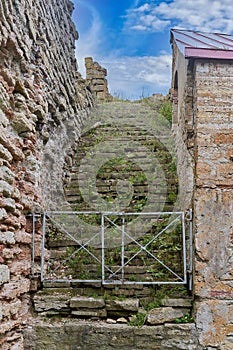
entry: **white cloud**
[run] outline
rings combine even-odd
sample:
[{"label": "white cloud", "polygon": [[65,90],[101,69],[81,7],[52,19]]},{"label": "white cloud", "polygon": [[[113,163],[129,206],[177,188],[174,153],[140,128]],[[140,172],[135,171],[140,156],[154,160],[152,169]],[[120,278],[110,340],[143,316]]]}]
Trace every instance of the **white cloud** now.
[{"label": "white cloud", "polygon": [[147,3],[141,6],[136,9],[136,12],[142,12],[150,10],[150,5]]},{"label": "white cloud", "polygon": [[121,57],[117,58],[115,57],[103,58],[102,64],[107,68],[108,72],[109,89],[112,94],[124,98],[133,99],[137,99],[142,96],[146,97],[155,93],[161,92],[165,94],[168,93],[168,87],[170,86],[171,66],[171,56],[167,54],[163,54],[156,57],[152,56],[136,57]]},{"label": "white cloud", "polygon": [[128,28],[148,31],[153,32],[158,32],[170,27],[172,22],[172,26],[189,29],[205,31],[222,31],[228,33],[233,32],[233,13],[232,0],[217,1],[209,0],[174,0],[170,3],[162,2],[159,5],[146,3],[127,11],[126,22],[126,27]]},{"label": "white cloud", "polygon": [[91,20],[91,24],[89,30],[84,33],[85,34],[79,33],[79,39],[76,44],[76,56],[78,60],[79,70],[84,77],[85,75],[85,68],[84,59],[85,57],[94,56],[98,55],[98,53],[100,49],[101,40],[102,36],[102,23],[98,13],[94,7],[89,5],[88,2],[79,1],[83,6],[87,7]]},{"label": "white cloud", "polygon": [[[108,70],[108,75],[109,89],[111,93],[123,97],[121,98],[137,99],[142,96],[148,96],[156,92],[161,92],[166,94],[170,85],[171,63],[171,55],[164,53],[157,57],[152,56],[136,57],[121,56],[119,51],[112,52],[106,57],[103,53],[101,45],[101,40],[104,36],[104,30],[99,16],[95,9],[86,2],[84,6],[87,6],[90,13],[91,21],[90,29],[84,35],[80,35],[79,39],[76,46],[76,54],[81,74],[85,77],[85,71],[84,58],[88,56],[92,56],[94,60],[99,62],[104,67]],[[141,8],[147,9],[149,5],[146,5]],[[150,22],[150,16],[145,20]],[[144,31],[144,27],[140,29]]]}]

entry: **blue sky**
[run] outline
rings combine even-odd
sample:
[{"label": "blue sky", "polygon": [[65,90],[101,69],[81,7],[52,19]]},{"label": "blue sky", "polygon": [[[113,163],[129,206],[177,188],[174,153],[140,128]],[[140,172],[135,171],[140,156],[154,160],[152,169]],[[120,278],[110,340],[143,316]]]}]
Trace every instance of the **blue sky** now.
[{"label": "blue sky", "polygon": [[233,33],[233,13],[232,0],[167,0],[163,1],[155,0],[73,0],[75,7],[73,16],[79,35],[79,39],[76,44],[76,54],[81,74],[85,77],[84,58],[90,56],[108,70],[109,89],[112,94],[122,98],[135,99],[157,93],[167,94],[170,87],[171,75],[171,65],[170,28],[179,28],[212,32]]}]

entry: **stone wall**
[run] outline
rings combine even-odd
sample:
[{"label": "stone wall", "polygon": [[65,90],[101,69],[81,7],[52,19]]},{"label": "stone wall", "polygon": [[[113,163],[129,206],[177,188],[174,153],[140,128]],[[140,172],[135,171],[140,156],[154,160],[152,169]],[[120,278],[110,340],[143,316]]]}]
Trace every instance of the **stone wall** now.
[{"label": "stone wall", "polygon": [[176,146],[177,170],[180,184],[179,189],[179,209],[184,211],[188,210],[192,207],[192,203],[194,180],[194,149],[193,145],[194,137],[192,115],[193,115],[192,94],[192,86],[193,82],[192,77],[192,67],[190,67],[174,45],[173,58],[173,69],[174,75],[172,83],[173,122],[172,129]]},{"label": "stone wall", "polygon": [[86,77],[86,83],[89,88],[93,93],[96,96],[97,100],[102,100],[108,101],[112,100],[112,96],[109,94],[108,89],[108,83],[106,78],[107,74],[107,70],[101,66],[98,62],[94,62],[92,58],[91,57],[87,57],[86,59],[85,57]]},{"label": "stone wall", "polygon": [[[26,322],[29,314],[30,300],[31,248],[32,233],[31,219],[26,214],[44,207],[51,208],[51,203],[59,194],[60,187],[59,182],[62,178],[62,166],[68,150],[73,143],[78,139],[82,122],[86,117],[93,100],[90,92],[86,90],[85,85],[77,72],[77,67],[74,52],[74,43],[78,36],[71,19],[73,4],[68,0],[35,1],[29,0],[22,0],[16,1],[11,0],[0,2],[0,162],[0,323],[0,348],[4,350],[23,349],[22,336],[20,329]],[[39,244],[40,237],[36,236],[35,240]],[[35,255],[39,258],[39,251],[35,251]],[[41,228],[37,227],[39,234]]]},{"label": "stone wall", "polygon": [[233,84],[233,71],[232,62],[224,61],[217,61],[197,60],[195,67],[195,91],[197,111],[195,115],[195,170],[196,178],[194,190],[194,219],[196,255],[195,260],[195,295],[197,299],[196,305],[196,322],[200,335],[200,342],[205,346],[221,349],[231,349],[233,345],[233,304],[232,300],[233,294],[233,271],[232,266],[233,248],[232,244],[233,224],[233,188],[232,184],[233,166],[233,119],[232,96],[231,91]]},{"label": "stone wall", "polygon": [[135,327],[127,326],[123,324],[109,324],[102,322],[69,321],[62,321],[53,325],[50,323],[39,323],[35,325],[34,329],[28,329],[26,332],[26,337],[25,350],[44,350],[51,349],[58,350],[62,349],[67,350],[73,349],[82,350],[95,350],[99,348],[102,350],[120,350],[124,349],[131,350],[154,350],[158,349],[163,350],[198,350],[198,341],[195,332],[195,326],[191,324],[176,325],[168,323],[164,325]]},{"label": "stone wall", "polygon": [[[232,62],[228,61],[185,59],[178,51],[176,45],[173,45],[173,79],[174,97],[173,102],[175,117],[173,128],[177,142],[179,183],[181,188],[188,189],[188,202],[183,195],[185,206],[189,202],[193,209],[194,217],[194,227],[193,231],[195,247],[194,288],[194,296],[195,318],[200,345],[205,349],[232,349],[233,343],[232,333],[233,329],[233,317],[232,288],[233,284],[232,271],[232,237],[233,207],[232,172],[233,168],[232,157],[233,132],[232,105],[232,97],[230,92],[233,84],[233,77]],[[183,158],[185,167],[181,164]]]}]

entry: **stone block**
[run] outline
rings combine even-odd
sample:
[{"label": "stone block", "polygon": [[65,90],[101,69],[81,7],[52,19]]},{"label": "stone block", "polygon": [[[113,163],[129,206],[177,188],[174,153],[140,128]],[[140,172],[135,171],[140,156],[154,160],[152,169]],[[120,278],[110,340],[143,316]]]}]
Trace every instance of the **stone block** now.
[{"label": "stone block", "polygon": [[164,327],[164,338],[161,342],[161,350],[173,349],[186,350],[200,350],[203,348],[200,346],[198,346],[198,340],[197,331],[194,323],[191,323],[187,324],[181,324],[177,325],[171,324],[165,324]]},{"label": "stone block", "polygon": [[28,292],[29,292],[30,288],[30,283],[29,279],[23,278],[22,277],[17,281],[15,281],[7,283],[2,287],[1,294],[2,297],[8,300],[11,299],[13,299],[19,296]]},{"label": "stone block", "polygon": [[[67,281],[61,283],[57,282],[50,282],[47,281],[43,282],[43,288],[49,289],[50,288],[69,288],[71,284],[71,282]],[[55,292],[57,291],[53,289]],[[45,292],[47,291],[45,290],[44,290]]]},{"label": "stone block", "polygon": [[134,327],[135,340],[135,344],[137,344],[137,349],[143,349],[148,350],[146,349],[155,350],[160,350],[161,348],[161,343],[164,337],[164,327],[160,325],[158,326],[152,326]]},{"label": "stone block", "polygon": [[232,300],[227,301],[219,300],[203,300],[205,301],[196,302],[195,306],[196,310],[196,315],[195,319],[196,323],[196,326],[199,331],[199,336],[200,344],[204,347],[215,347],[217,348],[219,344],[224,344],[228,340],[227,338],[232,335],[233,308]]},{"label": "stone block", "polygon": [[7,147],[13,157],[13,159],[17,161],[21,161],[24,160],[25,157],[24,154],[19,147],[18,147],[11,142]]},{"label": "stone block", "polygon": [[5,209],[3,208],[1,209],[0,210],[0,220],[2,220],[7,217],[7,213]]},{"label": "stone block", "polygon": [[129,298],[124,300],[112,299],[114,300],[108,299],[106,302],[106,308],[107,310],[118,311],[137,312],[139,308],[139,299],[137,299]]},{"label": "stone block", "polygon": [[8,266],[4,265],[0,265],[0,285],[5,284],[3,283],[9,282],[10,278],[10,274]]},{"label": "stone block", "polygon": [[83,310],[79,309],[81,310],[72,310],[71,314],[74,316],[81,317],[87,317],[85,318],[94,317],[99,317],[103,318],[107,317],[107,311],[104,309],[86,309],[88,310],[82,309]]},{"label": "stone block", "polygon": [[10,319],[12,316],[17,315],[21,307],[22,303],[20,300],[17,300],[17,301],[10,303],[3,303],[2,306],[2,314],[3,318],[5,318]]},{"label": "stone block", "polygon": [[89,309],[97,309],[104,308],[105,306],[105,302],[103,298],[96,298],[80,296],[81,297],[75,297],[71,298],[70,303],[70,307],[73,308],[78,309],[82,308]]},{"label": "stone block", "polygon": [[19,243],[30,244],[31,244],[32,240],[32,238],[31,234],[28,233],[24,231],[17,231],[14,235],[15,241]]},{"label": "stone block", "polygon": [[15,113],[14,119],[12,121],[12,125],[13,127],[18,133],[19,134],[26,132],[36,131],[35,130],[32,122],[29,118],[28,120],[23,113]]},{"label": "stone block", "polygon": [[0,232],[0,243],[9,244],[14,244],[15,242],[14,233],[9,231],[5,231],[7,232]]},{"label": "stone block", "polygon": [[178,318],[184,317],[188,310],[186,309],[181,309],[169,307],[164,307],[160,308],[157,308],[152,310],[148,313],[147,322],[152,325],[161,324],[174,321]]},{"label": "stone block", "polygon": [[0,122],[4,127],[8,125],[9,123],[8,119],[6,117],[1,109],[0,110]]},{"label": "stone block", "polygon": [[13,158],[11,154],[4,146],[0,144],[0,157],[5,160],[9,162],[11,162]]},{"label": "stone block", "polygon": [[162,299],[161,304],[166,307],[183,307],[187,308],[192,306],[192,299],[178,298],[180,299],[173,299],[165,298],[167,299]]},{"label": "stone block", "polygon": [[35,311],[40,312],[46,311],[49,310],[58,310],[67,309],[69,306],[70,299],[70,295],[69,293],[65,294],[57,293],[56,292],[52,295],[43,294],[39,292],[34,297],[34,303]]},{"label": "stone block", "polygon": [[[15,320],[10,320],[6,322],[2,322],[0,329],[0,335],[4,335],[8,332],[15,328],[19,327],[21,323],[20,317],[19,319]],[[10,349],[9,348],[10,347],[6,348],[6,349]],[[11,349],[12,350],[12,347]]]},{"label": "stone block", "polygon": [[11,198],[2,198],[4,199],[0,200],[0,206],[5,208],[8,211],[14,212],[16,208],[15,204],[15,200]]},{"label": "stone block", "polygon": [[3,180],[10,184],[12,184],[14,180],[15,176],[13,172],[6,166],[2,166],[0,169],[0,180]]},{"label": "stone block", "polygon": [[12,194],[14,190],[14,188],[9,184],[5,181],[4,180],[0,180],[0,193],[4,194],[3,195],[3,196],[8,197],[10,197]]}]

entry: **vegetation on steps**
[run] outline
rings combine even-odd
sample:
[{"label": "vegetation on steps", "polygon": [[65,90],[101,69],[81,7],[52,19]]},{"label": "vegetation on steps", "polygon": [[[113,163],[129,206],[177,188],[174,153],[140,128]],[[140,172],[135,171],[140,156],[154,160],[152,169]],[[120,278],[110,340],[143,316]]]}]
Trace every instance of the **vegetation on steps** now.
[{"label": "vegetation on steps", "polygon": [[[106,205],[103,210],[114,207],[119,195],[119,182],[124,191],[126,182],[130,198],[123,209],[124,213],[142,213],[147,204],[148,196],[151,189],[147,176],[139,163],[113,151],[112,157],[106,157],[105,161],[101,163],[96,172],[95,185],[98,192],[89,193],[90,202],[86,198],[80,188],[79,170],[84,159],[93,156],[100,146],[115,139],[123,140],[130,138],[150,151],[159,162],[166,180],[166,199],[163,205],[163,211],[172,211],[177,197],[178,186],[175,161],[162,140],[167,136],[162,134],[160,139],[143,126],[143,118],[149,114],[159,121],[164,118],[171,123],[171,103],[169,99],[155,96],[134,102],[125,101],[104,103],[91,113],[101,113],[102,117],[106,115],[107,123],[100,123],[83,133],[73,158],[73,162],[66,165],[66,178],[64,182],[64,189],[72,210],[82,212],[96,210],[92,205],[97,195]],[[105,246],[105,276],[113,281],[122,279],[122,259],[124,259],[124,279],[131,282],[177,281],[177,276],[183,273],[182,266],[183,254],[181,224],[176,222],[170,227],[166,228],[172,217],[161,217],[144,232],[133,240],[126,242],[123,250],[122,244]],[[76,242],[82,242],[82,235],[75,241],[71,239],[63,232],[51,225],[47,239],[49,249],[51,253],[48,265],[48,276],[52,278],[60,278],[84,280],[101,279],[103,272],[101,265],[102,259],[101,245],[91,243],[83,247]],[[115,236],[120,236],[122,218],[112,215],[108,227]],[[91,226],[101,226],[101,218],[99,214],[89,215],[84,214],[80,216],[81,221]],[[153,181],[153,190],[158,201],[164,196],[161,180],[158,176]],[[124,123],[124,118],[133,118],[136,114],[142,121],[142,126]],[[107,116],[112,116],[119,118],[119,124],[110,125]],[[130,225],[135,220],[135,216],[125,216],[125,224]],[[82,178],[88,178],[90,173],[82,173]],[[168,292],[171,287],[164,287]],[[163,288],[157,286],[155,290]],[[177,292],[177,287],[172,288]]]}]

